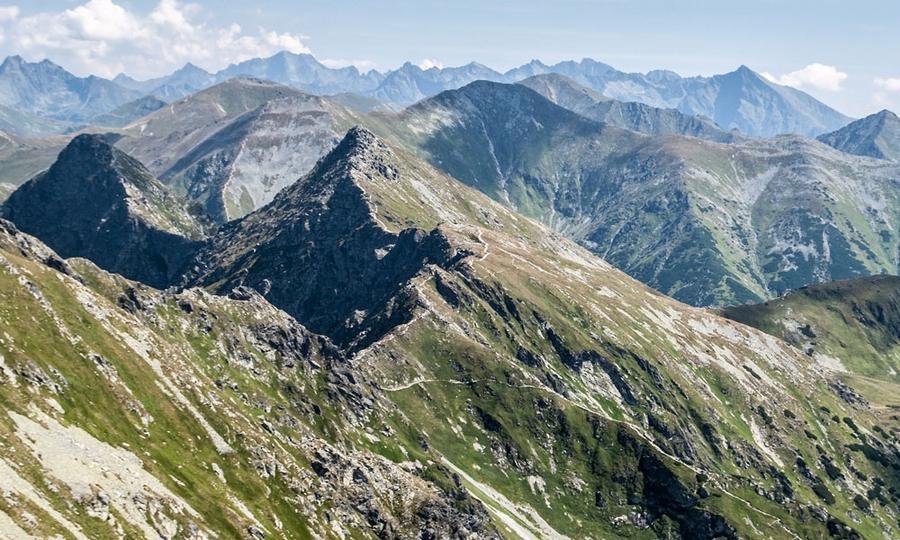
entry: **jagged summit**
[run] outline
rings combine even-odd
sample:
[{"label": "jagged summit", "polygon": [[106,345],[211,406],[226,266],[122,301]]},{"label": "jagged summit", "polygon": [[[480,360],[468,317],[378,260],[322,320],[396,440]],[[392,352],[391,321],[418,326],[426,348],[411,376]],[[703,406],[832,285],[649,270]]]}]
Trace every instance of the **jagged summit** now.
[{"label": "jagged summit", "polygon": [[333,166],[343,167],[344,172],[368,170],[374,167],[379,172],[383,174],[389,174],[389,166],[386,162],[394,152],[370,130],[362,126],[354,126],[348,130],[346,134],[330,153],[325,156],[317,165],[316,169],[321,172]]},{"label": "jagged summit", "polygon": [[0,70],[10,69],[14,67],[24,65],[25,61],[23,57],[19,55],[10,55],[5,58],[2,64],[0,64]]},{"label": "jagged summit", "polygon": [[240,285],[252,287],[314,331],[327,335],[340,344],[367,343],[409,317],[408,310],[391,303],[403,284],[427,264],[447,264],[453,257],[453,250],[438,231],[425,229],[435,224],[437,217],[420,218],[430,212],[421,205],[402,206],[430,189],[422,186],[418,192],[411,182],[424,175],[365,128],[357,127],[350,129],[340,143],[316,165],[310,173],[279,193],[271,203],[239,220],[225,225],[198,255],[194,267],[202,270],[188,275],[184,285],[204,284],[226,291]]},{"label": "jagged summit", "polygon": [[365,127],[361,126],[354,126],[348,130],[344,137],[331,154],[337,156],[353,156],[367,153],[368,152],[390,152],[388,146],[384,143],[371,131]]},{"label": "jagged summit", "polygon": [[182,200],[174,196],[138,161],[111,145],[108,136],[85,133],[72,140],[49,169],[26,183],[12,194],[0,210],[3,217],[12,221],[24,232],[37,236],[64,257],[88,257],[105,269],[158,286],[166,285],[179,271],[184,258],[190,255],[196,240],[203,236],[203,227],[186,209]]},{"label": "jagged summit", "polygon": [[8,57],[0,67],[0,104],[43,117],[57,120],[75,122],[85,122],[98,115],[109,111],[142,96],[139,92],[125,88],[111,81],[95,76],[77,77],[51,61],[29,62],[18,56]]}]

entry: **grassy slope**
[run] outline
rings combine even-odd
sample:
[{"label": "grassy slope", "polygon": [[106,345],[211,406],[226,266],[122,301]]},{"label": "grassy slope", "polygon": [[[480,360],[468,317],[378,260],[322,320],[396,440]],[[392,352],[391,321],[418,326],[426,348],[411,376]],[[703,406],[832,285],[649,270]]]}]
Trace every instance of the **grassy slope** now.
[{"label": "grassy slope", "polygon": [[[353,378],[330,382],[305,358],[291,367],[261,348],[253,322],[289,324],[278,311],[192,292],[190,315],[177,299],[165,296],[133,315],[119,306],[124,283],[79,264],[91,296],[86,302],[85,287],[22,255],[10,240],[4,252],[2,316],[11,338],[3,341],[5,364],[20,370],[32,360],[55,382],[57,369],[68,384],[55,398],[63,408],[62,419],[115,446],[146,449],[140,460],[170,489],[199,512],[198,525],[235,537],[249,522],[223,488],[243,502],[269,532],[279,524],[301,538],[307,529],[327,534],[326,513],[362,537],[371,531],[343,504],[347,498],[328,489],[353,476],[350,465],[338,476],[318,483],[307,467],[325,443],[369,456],[372,451],[417,472],[415,478],[398,473],[379,485],[379,504],[408,519],[420,514],[407,495],[437,490],[461,495],[457,481],[490,508],[498,526],[509,536],[553,537],[552,530],[573,537],[701,537],[732,529],[742,537],[826,538],[828,521],[846,523],[868,539],[896,533],[897,436],[868,411],[843,403],[807,357],[769,336],[660,296],[558,235],[504,208],[399,150],[375,169],[354,177],[379,224],[390,230],[439,227],[464,259],[453,268],[428,267],[400,289],[411,289],[418,298],[413,319],[352,359]],[[66,516],[101,538],[110,528],[72,510],[45,485],[37,462],[4,416],[4,444],[14,445],[34,484]],[[149,355],[236,453],[221,457],[196,417],[153,382],[167,383],[139,353],[141,341],[152,343]],[[19,386],[0,385],[4,409],[32,415],[28,402],[59,418],[45,399],[51,391],[16,375]],[[94,350],[112,363],[128,390],[96,392],[103,379],[84,357]],[[342,399],[354,379],[370,390],[377,406],[365,415]],[[261,475],[270,452],[284,468],[275,477]],[[83,338],[69,341],[43,306],[42,296],[69,333]],[[223,487],[209,464],[219,463],[228,481]],[[142,437],[141,410],[154,417]],[[21,509],[3,509],[23,524]],[[96,306],[111,314],[103,325]],[[13,270],[28,269],[23,283]],[[311,493],[327,494],[317,505]]]},{"label": "grassy slope", "polygon": [[[405,516],[437,497],[434,489],[385,461],[351,450],[367,440],[348,424],[356,413],[348,396],[365,391],[350,381],[330,378],[335,360],[320,352],[326,344],[314,336],[301,347],[297,324],[259,298],[239,302],[192,291],[169,297],[99,271],[90,263],[74,260],[75,278],[63,275],[15,248],[22,238],[0,237],[0,282],[3,372],[0,392],[0,439],[10,460],[3,461],[34,487],[36,498],[15,491],[0,504],[0,510],[26,529],[34,529],[28,514],[36,517],[41,535],[59,534],[68,539],[80,531],[90,538],[116,538],[115,525],[138,537],[142,519],[127,519],[123,504],[111,492],[113,521],[94,517],[70,502],[78,497],[54,470],[44,469],[48,455],[36,455],[13,420],[18,413],[52,429],[56,421],[83,431],[85,440],[100,441],[130,455],[173,494],[168,496],[144,487],[144,498],[156,509],[143,515],[144,525],[162,528],[171,519],[182,535],[193,527],[227,538],[243,537],[252,526],[282,538],[311,538],[310,529],[328,538],[342,530],[352,538],[371,536],[367,522],[350,504],[375,507],[402,532]],[[333,454],[330,474],[348,475],[355,468],[368,479],[386,475],[390,489],[366,495],[342,493],[335,479],[321,480],[310,468],[310,462]],[[72,447],[70,459],[91,462]],[[45,500],[56,517],[32,502]],[[214,442],[210,430],[220,435],[226,448]],[[113,465],[106,476],[123,475]],[[408,495],[401,501],[393,489],[403,490]],[[295,347],[276,348],[278,339]],[[93,504],[97,496],[85,498],[81,504]],[[187,504],[196,514],[176,509]]]},{"label": "grassy slope", "polygon": [[721,311],[723,315],[783,339],[812,356],[836,359],[845,371],[843,378],[864,395],[876,406],[887,407],[887,414],[900,408],[900,278],[892,276],[877,276],[869,278],[836,282],[805,287],[782,297],[762,304],[726,308]]},{"label": "grassy slope", "polygon": [[[775,537],[790,537],[786,528],[806,538],[822,534],[822,523],[810,517],[808,504],[823,504],[812,488],[821,483],[836,498],[827,511],[869,537],[879,538],[881,527],[894,527],[886,506],[867,516],[851,502],[876,476],[896,480],[896,475],[841,446],[865,438],[832,416],[853,418],[871,429],[877,419],[840,401],[807,359],[775,340],[657,295],[562,238],[514,214],[399,152],[394,163],[401,181],[369,175],[358,181],[384,223],[428,228],[437,222],[456,247],[471,254],[465,267],[450,271],[432,269],[413,280],[420,307],[412,322],[360,355],[406,414],[395,430],[407,436],[410,452],[436,451],[470,476],[476,492],[481,482],[534,509],[557,531],[571,535],[662,535],[722,513],[746,537],[763,530]],[[690,498],[703,482],[711,495],[689,508],[672,508],[661,501],[647,463],[658,459]],[[641,504],[665,506],[649,531],[614,518],[641,509]],[[793,487],[794,501],[774,502],[758,493],[777,493],[781,474]],[[831,481],[819,464],[829,460],[840,464],[845,481]],[[483,492],[482,499],[502,513],[503,499]],[[539,529],[523,510],[506,517]],[[428,192],[413,190],[407,181],[425,178]],[[807,476],[795,463],[798,455],[813,469]],[[869,481],[851,480],[850,463]],[[896,435],[885,433],[884,444],[896,446]]]}]

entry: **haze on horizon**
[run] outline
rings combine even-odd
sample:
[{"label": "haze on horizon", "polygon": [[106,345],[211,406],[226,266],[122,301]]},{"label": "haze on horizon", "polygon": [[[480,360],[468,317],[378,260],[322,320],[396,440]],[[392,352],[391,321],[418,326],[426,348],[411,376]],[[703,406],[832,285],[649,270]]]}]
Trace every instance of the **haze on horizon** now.
[{"label": "haze on horizon", "polygon": [[409,60],[423,67],[460,65],[475,61],[502,71],[538,58],[546,64],[589,57],[626,71],[673,70],[684,76],[724,73],[744,64],[779,83],[800,89],[847,114],[859,117],[886,108],[900,111],[900,66],[888,52],[900,50],[900,35],[895,31],[900,15],[900,3],[864,0],[850,4],[834,0],[778,2],[773,0],[746,2],[698,0],[673,5],[662,0],[562,0],[549,9],[537,1],[395,1],[309,0],[298,4],[284,0],[261,0],[250,6],[223,5],[215,1],[141,0],[14,0],[0,7],[0,56],[19,54],[32,61],[48,58],[79,75],[114,76],[122,71],[139,79],[163,75],[191,62],[212,72],[247,58],[268,56],[282,50],[311,53],[328,66],[354,65],[361,69],[390,70]]}]

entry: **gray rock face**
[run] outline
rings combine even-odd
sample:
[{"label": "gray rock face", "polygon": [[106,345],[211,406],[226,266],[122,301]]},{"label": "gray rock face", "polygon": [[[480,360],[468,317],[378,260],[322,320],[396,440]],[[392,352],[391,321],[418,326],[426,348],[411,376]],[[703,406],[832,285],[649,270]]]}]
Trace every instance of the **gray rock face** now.
[{"label": "gray rock face", "polygon": [[836,131],[820,136],[818,140],[841,151],[852,154],[896,161],[900,161],[900,118],[891,111],[884,110],[880,112],[854,122]]},{"label": "gray rock face", "polygon": [[3,217],[13,222],[23,231],[38,237],[64,257],[86,257],[107,270],[159,287],[165,286],[179,275],[183,264],[192,253],[202,235],[202,227],[185,209],[181,200],[173,196],[137,161],[111,146],[101,135],[79,135],[65,148],[51,168],[28,182],[13,193],[0,210]]},{"label": "gray rock face", "polygon": [[221,223],[240,217],[270,202],[277,192],[310,170],[317,161],[335,145],[352,122],[353,113],[321,97],[307,95],[286,86],[253,79],[234,79],[173,103],[129,127],[124,138],[116,144],[146,163],[149,169],[176,191],[204,204],[208,213]]}]

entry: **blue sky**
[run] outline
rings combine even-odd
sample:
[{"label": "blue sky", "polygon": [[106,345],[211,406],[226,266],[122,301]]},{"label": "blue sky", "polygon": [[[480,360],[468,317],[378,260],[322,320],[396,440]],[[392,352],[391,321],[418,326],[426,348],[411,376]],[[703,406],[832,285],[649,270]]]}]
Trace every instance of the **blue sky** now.
[{"label": "blue sky", "polygon": [[333,65],[353,63],[362,68],[392,69],[405,61],[450,66],[475,60],[502,71],[536,57],[548,63],[591,57],[627,71],[670,69],[685,75],[723,73],[743,64],[811,94],[848,114],[859,116],[885,108],[900,109],[900,31],[900,2],[817,0],[696,1],[558,0],[551,2],[492,0],[419,1],[343,0],[259,0],[239,3],[202,0],[4,0],[0,0],[0,55],[18,53],[33,61],[47,56],[75,72],[111,76],[123,70],[140,78],[164,74],[190,60],[211,71],[247,57],[270,54],[280,49],[308,52]]}]

